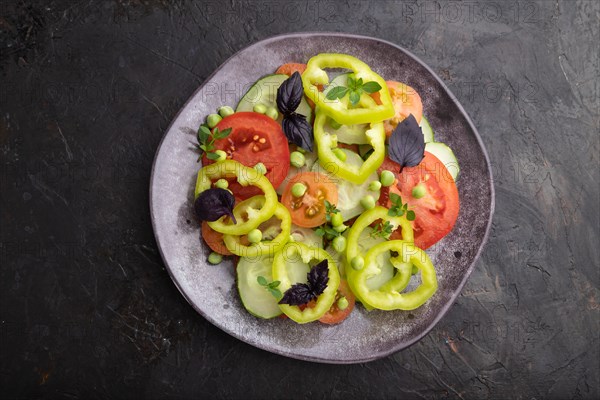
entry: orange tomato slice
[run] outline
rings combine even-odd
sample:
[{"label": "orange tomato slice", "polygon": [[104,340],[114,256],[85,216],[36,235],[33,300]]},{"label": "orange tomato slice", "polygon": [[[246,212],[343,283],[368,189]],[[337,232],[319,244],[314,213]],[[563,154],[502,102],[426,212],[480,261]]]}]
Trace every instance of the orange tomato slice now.
[{"label": "orange tomato slice", "polygon": [[[290,180],[283,193],[281,201],[289,210],[292,218],[293,223],[301,227],[311,228],[319,226],[326,222],[325,199],[332,204],[336,204],[338,200],[338,193],[336,185],[326,175],[315,172],[304,172],[295,176]],[[306,188],[304,195],[299,197],[292,196],[292,187],[297,183],[302,183]]]}]

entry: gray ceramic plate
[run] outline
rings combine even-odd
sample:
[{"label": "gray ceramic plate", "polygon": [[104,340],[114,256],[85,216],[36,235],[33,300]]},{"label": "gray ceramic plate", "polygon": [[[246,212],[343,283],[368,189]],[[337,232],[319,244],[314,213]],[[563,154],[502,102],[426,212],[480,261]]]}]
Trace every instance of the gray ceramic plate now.
[{"label": "gray ceramic plate", "polygon": [[[494,208],[494,197],[489,160],[477,131],[461,106],[434,72],[409,52],[389,42],[367,37],[333,33],[300,33],[274,37],[258,42],[232,56],[195,92],[171,124],[158,149],[152,171],[150,191],[151,216],[159,249],[174,282],[188,302],[203,316],[217,327],[239,339],[257,347],[289,357],[327,363],[356,363],[377,359],[403,349],[419,340],[442,318],[456,298],[472,270],[486,240]],[[195,132],[205,117],[221,105],[234,106],[251,84],[261,76],[275,71],[278,66],[287,62],[305,62],[312,56],[324,52],[350,53],[364,61],[386,79],[405,82],[419,92],[424,102],[424,113],[433,127],[437,140],[445,142],[454,150],[462,169],[458,185],[461,202],[460,216],[452,232],[428,252],[437,270],[440,289],[423,307],[411,312],[366,311],[360,305],[343,324],[330,326],[317,323],[298,325],[288,320],[259,320],[245,311],[239,299],[235,284],[234,267],[230,259],[217,267],[206,263],[209,250],[200,240],[200,230],[192,212],[194,182],[199,167],[191,143],[195,138]]]}]

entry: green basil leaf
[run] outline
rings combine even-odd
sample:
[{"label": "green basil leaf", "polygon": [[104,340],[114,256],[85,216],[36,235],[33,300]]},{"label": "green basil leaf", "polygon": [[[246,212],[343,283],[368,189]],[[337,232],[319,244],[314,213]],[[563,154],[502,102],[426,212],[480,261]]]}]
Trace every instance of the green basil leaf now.
[{"label": "green basil leaf", "polygon": [[358,104],[360,100],[360,93],[357,91],[353,91],[351,92],[350,93],[349,98],[352,105],[354,106]]},{"label": "green basil leaf", "polygon": [[220,158],[221,157],[217,154],[212,152],[209,152],[206,154],[208,159],[212,160],[216,160]]},{"label": "green basil leaf", "polygon": [[342,86],[338,86],[333,88],[327,93],[326,98],[330,100],[334,100],[340,98],[340,99],[344,97],[348,91],[348,88]]},{"label": "green basil leaf", "polygon": [[205,144],[210,136],[210,131],[207,126],[203,125],[201,125],[197,133],[197,138],[199,143],[201,144]]},{"label": "green basil leaf", "polygon": [[280,290],[278,289],[268,288],[270,289],[268,289],[272,296],[276,298],[278,300],[282,298],[282,294]]},{"label": "green basil leaf", "polygon": [[374,93],[382,89],[382,87],[377,82],[373,81],[369,81],[362,85],[362,90],[368,93]]},{"label": "green basil leaf", "polygon": [[232,128],[228,128],[223,130],[224,131],[219,131],[217,127],[216,130],[213,136],[216,139],[223,139],[229,136],[232,130]]},{"label": "green basil leaf", "polygon": [[267,286],[268,284],[267,279],[262,276],[258,276],[257,278],[257,282],[262,286]]}]

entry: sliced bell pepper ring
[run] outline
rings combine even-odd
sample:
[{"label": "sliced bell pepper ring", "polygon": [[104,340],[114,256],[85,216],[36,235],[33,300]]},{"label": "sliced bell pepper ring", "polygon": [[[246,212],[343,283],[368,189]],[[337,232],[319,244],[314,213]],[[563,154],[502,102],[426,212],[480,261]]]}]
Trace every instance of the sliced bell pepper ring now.
[{"label": "sliced bell pepper ring", "polygon": [[375,171],[380,167],[385,158],[385,131],[381,122],[370,124],[370,128],[365,133],[369,142],[374,150],[361,166],[351,165],[339,159],[332,150],[337,146],[337,141],[334,136],[325,131],[324,126],[327,121],[327,117],[320,107],[317,107],[314,128],[314,136],[317,147],[319,162],[324,169],[330,173],[356,184],[361,184]]},{"label": "sliced bell pepper ring", "polygon": [[252,198],[247,200],[255,199],[253,203],[248,203],[243,206],[239,204],[233,209],[233,213],[236,218],[237,223],[235,224],[230,220],[226,222],[226,216],[222,217],[216,221],[208,222],[208,225],[214,230],[223,234],[236,235],[242,235],[247,233],[254,229],[259,225],[273,216],[278,202],[277,194],[268,179],[254,168],[247,167],[236,161],[232,160],[226,160],[203,167],[198,174],[195,190],[195,197],[212,186],[211,181],[222,178],[230,178],[235,177],[239,183],[243,186],[253,185],[261,189],[264,193],[264,201],[258,210],[252,207],[253,204],[260,204],[260,200]]},{"label": "sliced bell pepper ring", "polygon": [[[254,258],[267,254],[271,256],[283,248],[284,245],[289,241],[291,229],[291,217],[287,208],[280,203],[277,203],[274,215],[281,221],[280,224],[281,232],[271,240],[267,241],[263,241],[246,246],[241,243],[242,235],[224,235],[223,240],[229,251],[236,255],[249,258]],[[240,203],[239,206],[243,206],[243,203],[251,201],[255,198],[259,198],[264,205],[264,196],[256,196]]]},{"label": "sliced bell pepper ring", "polygon": [[[375,245],[366,253],[364,268],[356,272],[352,278],[355,292],[369,305],[375,308],[383,310],[412,310],[424,304],[437,290],[437,279],[434,267],[427,254],[411,242],[399,240],[392,240]],[[415,289],[406,293],[399,293],[399,290],[385,290],[381,288],[377,290],[370,290],[365,283],[368,277],[378,272],[377,255],[388,251],[394,251],[400,253],[398,257],[404,265],[409,263],[417,267],[421,274],[421,284]],[[400,272],[403,276],[410,275],[407,268]]]},{"label": "sliced bell pepper ring", "polygon": [[[394,116],[395,112],[390,94],[384,79],[376,73],[364,62],[350,55],[333,53],[322,53],[313,57],[308,61],[306,69],[302,75],[302,79],[305,95],[309,98],[329,116],[340,124],[349,125],[365,123],[381,122]],[[366,91],[361,94],[358,107],[349,107],[349,96],[334,100],[327,99],[325,94],[319,90],[318,85],[329,85],[329,79],[325,68],[341,68],[353,70],[356,80],[361,79],[365,82],[376,81],[382,88],[378,91],[381,104],[377,103]]]},{"label": "sliced bell pepper ring", "polygon": [[281,251],[275,254],[273,265],[273,281],[280,281],[279,288],[282,293],[298,282],[293,282],[287,270],[288,266],[293,266],[295,263],[288,262],[299,257],[302,263],[307,264],[313,260],[320,261],[327,259],[328,263],[328,276],[329,278],[326,289],[318,296],[314,305],[308,306],[302,309],[298,306],[293,306],[281,303],[280,307],[284,314],[296,322],[302,324],[318,320],[329,311],[335,300],[338,288],[340,284],[340,277],[337,265],[328,252],[321,248],[309,246],[299,242],[288,242]]},{"label": "sliced bell pepper ring", "polygon": [[[399,227],[401,230],[403,240],[407,242],[414,242],[414,234],[412,226],[405,216],[395,216],[393,217],[388,215],[388,209],[381,206],[376,207],[361,214],[348,231],[346,255],[347,265],[345,269],[348,282],[352,290],[360,301],[366,305],[361,296],[357,291],[354,285],[355,277],[359,271],[357,271],[351,267],[352,260],[358,256],[365,257],[360,252],[358,242],[362,231],[376,221],[380,219],[384,221],[389,221],[392,226],[392,231],[394,231]],[[397,273],[392,280],[384,284],[396,288],[401,287],[402,281],[398,282],[400,277]],[[397,269],[399,264],[393,264]]]}]

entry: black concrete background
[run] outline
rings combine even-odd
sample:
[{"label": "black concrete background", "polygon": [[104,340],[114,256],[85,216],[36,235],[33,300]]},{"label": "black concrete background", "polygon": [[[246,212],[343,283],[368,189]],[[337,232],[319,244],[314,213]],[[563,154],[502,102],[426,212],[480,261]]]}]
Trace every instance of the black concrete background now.
[{"label": "black concrete background", "polygon": [[[122,1],[3,1],[0,16],[1,75],[0,150],[1,159],[0,393],[2,398],[169,398],[192,397],[243,398],[526,398],[599,398],[599,101],[599,4],[593,1],[465,1],[461,2],[407,1],[158,1]],[[236,51],[262,38],[287,31],[347,31],[390,40],[416,53],[438,73],[462,103],[481,133],[494,167],[497,206],[489,244],[460,297],[446,317],[426,338],[407,350],[376,362],[349,366],[320,365],[288,359],[259,350],[228,336],[196,314],[174,287],[158,255],[149,218],[148,189],[151,162],[160,139],[179,108],[210,73]]]}]

